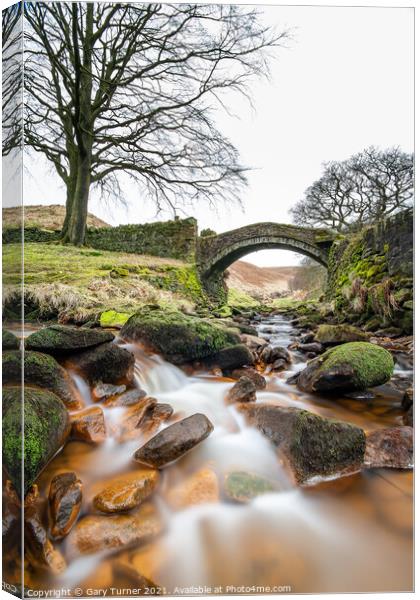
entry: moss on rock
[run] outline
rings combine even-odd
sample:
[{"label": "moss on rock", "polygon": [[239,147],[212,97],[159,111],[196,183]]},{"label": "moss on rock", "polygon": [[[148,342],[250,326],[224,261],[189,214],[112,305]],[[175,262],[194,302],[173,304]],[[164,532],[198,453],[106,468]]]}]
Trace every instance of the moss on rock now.
[{"label": "moss on rock", "polygon": [[18,350],[20,346],[20,344],[19,340],[14,334],[9,331],[3,328],[2,333],[2,349],[5,350]]},{"label": "moss on rock", "polygon": [[302,390],[310,392],[343,391],[361,390],[386,383],[392,376],[394,365],[392,354],[385,349],[369,342],[351,342],[330,349],[318,357],[309,362],[307,366],[299,375],[297,383]]},{"label": "moss on rock", "polygon": [[322,417],[302,409],[257,403],[240,407],[250,423],[257,427],[287,459],[298,483],[305,483],[316,477],[328,477],[353,471],[360,469],[363,462],[365,449],[365,435],[363,430],[351,424]]},{"label": "moss on rock", "polygon": [[218,324],[214,324],[199,318],[191,316],[172,310],[165,311],[157,307],[149,306],[142,309],[130,318],[121,330],[122,337],[129,340],[141,341],[155,351],[160,353],[172,362],[178,364],[204,358],[212,355],[224,348],[239,343],[240,339],[237,333]]},{"label": "moss on rock", "polygon": [[3,353],[2,360],[3,380],[3,384],[21,385],[22,379],[22,367],[24,367],[24,380],[25,384],[40,387],[49,390],[55,394],[65,403],[68,408],[77,408],[78,402],[74,395],[71,381],[66,371],[57,362],[53,357],[48,355],[37,352],[27,351],[23,353],[19,351],[8,351]]},{"label": "moss on rock", "polygon": [[92,383],[100,382],[113,384],[122,383],[128,383],[132,382],[135,360],[133,353],[113,343],[105,343],[85,351],[73,356],[71,360],[73,365]]},{"label": "moss on rock", "polygon": [[355,327],[350,325],[333,325],[323,324],[318,327],[315,337],[315,341],[325,345],[334,345],[348,342],[361,341],[367,340],[367,335]]},{"label": "moss on rock", "polygon": [[268,493],[276,491],[277,487],[274,482],[255,474],[241,471],[229,472],[225,477],[224,484],[225,493],[228,498],[237,502],[246,503],[259,496]]},{"label": "moss on rock", "polygon": [[25,346],[26,350],[33,350],[59,356],[59,355],[73,353],[93,347],[106,342],[114,340],[114,333],[80,327],[72,327],[60,325],[54,325],[41,329],[32,334],[26,339]]},{"label": "moss on rock", "polygon": [[[33,388],[26,386],[22,393],[22,389],[18,386],[5,386],[3,390],[3,464],[18,494],[20,494],[23,486],[24,494],[34,482],[42,470],[63,444],[69,432],[69,419],[67,411],[64,405],[58,397],[50,391]],[[24,440],[22,453],[22,416],[24,424]],[[22,460],[24,480],[22,483]],[[22,399],[24,407],[22,411]]]},{"label": "moss on rock", "polygon": [[121,328],[127,321],[131,315],[128,313],[118,312],[114,310],[109,310],[101,313],[100,318],[100,326],[104,328],[110,327],[111,328]]}]

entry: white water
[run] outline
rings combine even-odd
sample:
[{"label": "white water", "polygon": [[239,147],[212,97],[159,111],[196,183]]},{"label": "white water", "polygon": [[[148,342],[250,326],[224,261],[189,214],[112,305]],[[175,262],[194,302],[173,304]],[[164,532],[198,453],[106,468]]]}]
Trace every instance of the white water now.
[{"label": "white water", "polygon": [[[372,471],[310,489],[298,489],[293,486],[269,442],[255,429],[248,426],[234,407],[225,405],[224,396],[234,382],[203,375],[190,376],[157,356],[148,355],[136,345],[125,345],[136,357],[135,381],[137,385],[160,402],[171,404],[176,420],[198,412],[206,414],[214,426],[214,431],[206,440],[177,462],[162,471],[162,490],[181,482],[203,467],[209,467],[217,474],[221,487],[225,475],[232,470],[248,471],[269,478],[277,483],[279,491],[258,498],[247,505],[234,505],[223,500],[219,503],[188,507],[179,511],[172,510],[161,493],[154,500],[165,522],[165,533],[149,547],[155,554],[153,565],[145,574],[172,594],[177,587],[206,586],[232,594],[225,586],[291,586],[293,592],[330,592],[407,590],[411,588],[410,487],[391,472],[385,480]],[[354,422],[368,429],[387,425],[382,416],[359,407],[353,411],[353,405],[303,394],[284,381],[294,372],[304,367],[304,356],[294,353],[294,362],[289,371],[267,377],[268,389],[257,393],[257,401],[305,408],[324,415]],[[111,433],[123,415],[125,409],[109,408],[104,410],[109,436],[104,444],[85,452],[77,469],[82,480],[93,482],[131,468],[133,452],[143,443],[141,438],[120,444]],[[75,586],[97,570],[104,557],[96,556],[75,560],[58,580],[58,584]],[[271,343],[287,347],[290,343],[290,323],[281,317],[273,317],[258,325],[259,334],[270,338]],[[86,403],[92,402],[89,387],[79,375],[71,374]],[[144,567],[141,548],[131,550],[130,560],[141,572]],[[68,445],[63,454],[70,460],[71,449]]]}]

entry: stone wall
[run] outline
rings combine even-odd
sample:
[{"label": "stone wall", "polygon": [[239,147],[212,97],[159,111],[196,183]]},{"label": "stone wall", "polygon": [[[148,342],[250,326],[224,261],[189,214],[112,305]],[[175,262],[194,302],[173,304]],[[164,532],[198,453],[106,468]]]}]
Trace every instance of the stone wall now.
[{"label": "stone wall", "polygon": [[[195,219],[189,217],[188,219],[149,223],[136,225],[131,224],[114,227],[88,228],[86,235],[86,245],[96,249],[119,252],[133,253],[180,259],[194,263],[195,256],[197,233],[197,223]],[[48,242],[58,240],[59,232],[32,227],[25,229],[25,242]],[[20,243],[20,229],[4,229],[3,234],[3,243]]]},{"label": "stone wall", "polygon": [[336,240],[330,250],[328,269],[327,299],[333,301],[336,312],[351,320],[365,322],[373,328],[394,325],[409,333],[412,327],[413,273],[413,210],[406,210],[366,228],[359,233]]}]

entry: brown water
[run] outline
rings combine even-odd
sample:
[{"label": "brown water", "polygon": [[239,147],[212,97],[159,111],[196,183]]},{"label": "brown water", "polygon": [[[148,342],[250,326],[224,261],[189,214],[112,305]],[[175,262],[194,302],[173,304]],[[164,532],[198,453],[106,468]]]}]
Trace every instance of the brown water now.
[{"label": "brown water", "polygon": [[[138,586],[140,574],[154,582],[159,589],[149,591],[171,594],[293,592],[376,592],[412,590],[413,481],[411,471],[371,470],[304,488],[294,487],[267,440],[256,430],[246,425],[235,409],[226,405],[223,398],[233,381],[203,373],[190,376],[156,356],[147,355],[140,347],[129,345],[136,356],[136,384],[161,402],[173,405],[175,419],[199,412],[206,414],[215,426],[212,435],[180,460],[162,471],[161,483],[152,500],[162,520],[163,532],[149,543],[116,553],[70,558],[65,540],[58,545],[68,563],[66,571],[55,578],[26,564],[25,574],[26,586],[35,589],[94,589],[114,589],[112,595],[125,595]],[[98,447],[71,441],[50,464],[38,480],[41,496],[45,501],[52,476],[72,469],[82,481],[84,496],[82,514],[94,513],[91,502],[103,479],[133,469],[132,454],[148,437],[144,434],[121,444],[112,434],[124,414],[124,408],[105,408],[108,440]],[[297,407],[357,424],[367,431],[402,423],[399,397],[386,388],[371,402],[310,396],[285,383],[291,371],[269,377],[267,389],[257,393],[257,401]],[[220,485],[229,470],[249,471],[276,480],[279,491],[261,496],[247,505],[229,503],[221,497],[221,501],[174,510],[167,501],[169,492],[205,466],[216,472]],[[260,333],[285,346],[290,344],[290,324],[280,316],[261,322]],[[84,404],[92,404],[90,389],[82,377],[71,372]],[[303,367],[303,357],[294,354],[293,372]]]}]

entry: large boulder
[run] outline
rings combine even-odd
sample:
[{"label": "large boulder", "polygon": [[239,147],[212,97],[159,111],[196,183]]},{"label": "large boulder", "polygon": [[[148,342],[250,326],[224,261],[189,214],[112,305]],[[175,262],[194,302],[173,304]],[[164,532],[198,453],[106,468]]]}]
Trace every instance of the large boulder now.
[{"label": "large boulder", "polygon": [[80,353],[71,358],[72,365],[79,371],[92,383],[100,382],[113,384],[118,383],[127,383],[131,382],[133,378],[135,359],[134,354],[114,343],[105,343]]},{"label": "large boulder", "polygon": [[70,429],[68,413],[62,401],[56,395],[49,391],[25,386],[24,390],[18,386],[5,386],[3,390],[3,464],[18,494],[22,491],[22,399],[24,403],[24,411],[23,418],[24,424],[23,465],[24,475],[23,488],[25,494],[48,462],[62,446],[66,440]]},{"label": "large boulder", "polygon": [[368,337],[366,333],[355,327],[347,324],[333,325],[323,324],[319,326],[314,339],[317,342],[327,346],[330,345],[336,345],[344,343],[360,341],[367,341]]},{"label": "large boulder", "polygon": [[212,323],[196,317],[186,315],[178,311],[166,311],[157,307],[146,306],[130,318],[121,330],[121,336],[128,340],[140,341],[152,350],[161,354],[169,361],[175,364],[180,364],[203,359],[214,355],[226,347],[240,343],[239,335],[234,331],[216,323]]},{"label": "large boulder", "polygon": [[24,382],[28,385],[44,388],[56,394],[65,404],[69,409],[73,410],[80,408],[80,404],[76,397],[74,388],[68,374],[62,366],[51,356],[37,352],[24,351],[23,355],[21,351],[8,351],[3,353],[2,360],[3,384],[20,385],[22,381],[22,365],[24,368]]},{"label": "large boulder", "polygon": [[394,427],[373,431],[367,434],[366,439],[365,466],[373,468],[378,468],[385,467],[401,469],[411,469],[413,466],[413,428],[409,426],[403,427]]},{"label": "large boulder", "polygon": [[384,384],[391,378],[394,367],[392,355],[385,349],[367,342],[352,342],[332,348],[310,361],[297,378],[297,384],[300,389],[307,392],[351,391],[362,390]]},{"label": "large boulder", "polygon": [[242,344],[235,344],[235,345],[224,348],[213,355],[202,360],[203,366],[210,368],[217,367],[223,370],[229,370],[251,365],[254,363],[254,357],[248,348]]},{"label": "large boulder", "polygon": [[114,336],[111,332],[81,327],[73,327],[60,325],[56,324],[39,330],[29,336],[25,342],[25,348],[54,355],[60,355],[78,352],[113,340]]},{"label": "large boulder", "polygon": [[304,483],[316,477],[326,477],[353,472],[359,470],[363,462],[365,449],[365,435],[362,429],[351,424],[324,418],[302,409],[265,404],[253,404],[239,405],[248,421],[262,432],[287,460],[298,483]]},{"label": "large boulder", "polygon": [[5,329],[2,329],[2,349],[5,350],[18,350],[20,346],[20,344],[19,340],[14,334],[9,331]]},{"label": "large boulder", "polygon": [[196,414],[177,422],[161,431],[147,442],[145,445],[138,449],[134,455],[134,460],[155,468],[160,468],[173,461],[179,458],[209,436],[213,430],[213,426],[206,416],[197,412]]}]

